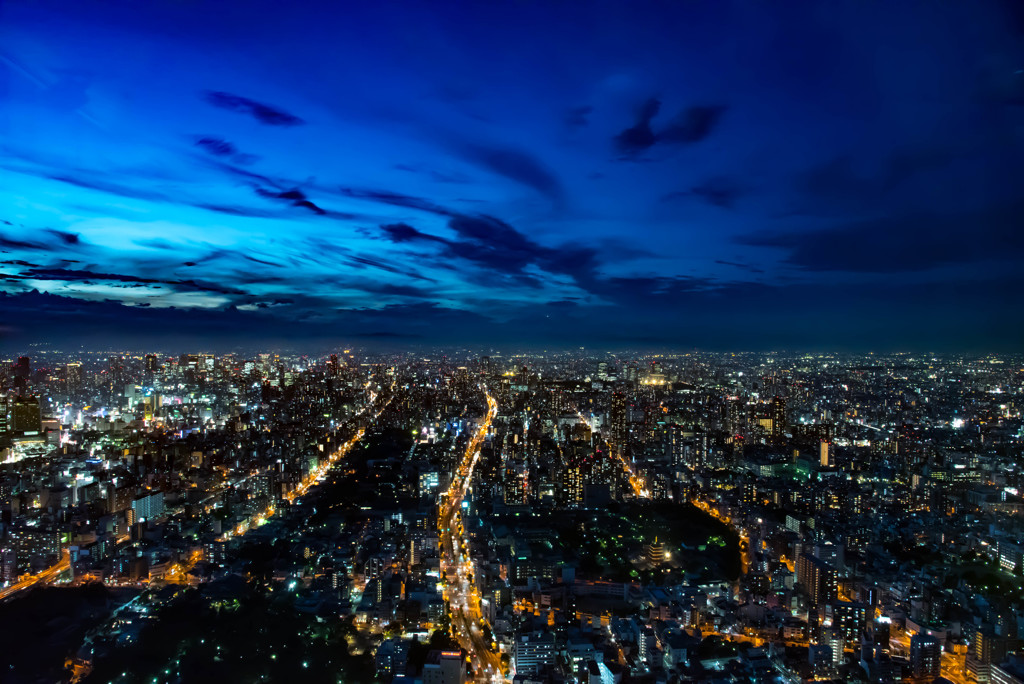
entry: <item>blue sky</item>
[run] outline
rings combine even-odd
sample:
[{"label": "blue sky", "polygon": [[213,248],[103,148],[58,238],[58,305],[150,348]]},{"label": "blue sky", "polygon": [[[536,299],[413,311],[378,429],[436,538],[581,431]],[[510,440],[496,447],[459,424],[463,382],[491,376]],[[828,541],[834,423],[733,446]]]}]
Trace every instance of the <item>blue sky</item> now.
[{"label": "blue sky", "polygon": [[142,338],[223,343],[255,340],[328,343],[351,339],[506,345],[900,348],[1019,348],[1024,164],[1024,17],[1013,3],[695,2],[320,3],[156,1],[59,2],[7,0],[0,8],[0,280],[3,336],[8,344],[67,337],[85,340]]}]

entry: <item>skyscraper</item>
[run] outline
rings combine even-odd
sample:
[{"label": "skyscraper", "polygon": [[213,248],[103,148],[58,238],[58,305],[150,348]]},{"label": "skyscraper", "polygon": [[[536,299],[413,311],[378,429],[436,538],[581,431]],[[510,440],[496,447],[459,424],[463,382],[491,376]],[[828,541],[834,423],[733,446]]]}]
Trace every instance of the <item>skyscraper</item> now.
[{"label": "skyscraper", "polygon": [[915,677],[939,677],[941,670],[941,645],[934,635],[926,634],[915,634],[910,641],[910,663],[912,672]]},{"label": "skyscraper", "polygon": [[31,372],[31,366],[30,357],[23,356],[18,358],[14,366],[14,375],[16,378],[29,379]]},{"label": "skyscraper", "polygon": [[11,410],[11,430],[15,432],[37,432],[41,431],[41,415],[39,397],[16,397]]},{"label": "skyscraper", "polygon": [[73,391],[82,388],[83,380],[82,364],[79,362],[72,362],[67,364],[65,371],[65,378],[66,386],[69,391]]},{"label": "skyscraper", "polygon": [[626,399],[624,394],[620,392],[615,392],[612,396],[611,401],[610,414],[611,440],[620,454],[623,451],[627,437],[627,424]]},{"label": "skyscraper", "polygon": [[783,397],[776,396],[772,398],[770,407],[771,427],[771,436],[773,440],[781,440],[787,429],[786,399]]}]

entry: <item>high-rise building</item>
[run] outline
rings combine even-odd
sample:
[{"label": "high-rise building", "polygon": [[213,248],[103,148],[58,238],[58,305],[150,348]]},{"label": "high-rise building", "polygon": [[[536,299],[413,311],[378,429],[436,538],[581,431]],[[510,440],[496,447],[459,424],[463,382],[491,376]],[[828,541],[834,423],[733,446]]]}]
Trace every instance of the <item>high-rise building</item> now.
[{"label": "high-rise building", "polygon": [[82,364],[79,362],[71,362],[66,365],[65,370],[65,381],[67,389],[71,391],[77,390],[81,388],[83,384],[83,377]]},{"label": "high-rise building", "polygon": [[835,466],[834,457],[834,452],[832,442],[825,440],[820,441],[819,451],[820,463],[821,467],[831,468]]},{"label": "high-rise building", "polygon": [[628,431],[627,426],[627,409],[626,398],[624,394],[620,392],[614,392],[611,399],[610,416],[611,440],[617,449],[621,452],[627,440]]},{"label": "high-rise building", "polygon": [[916,677],[939,677],[941,670],[941,645],[935,636],[928,634],[917,634],[911,637],[909,658],[912,674]]},{"label": "high-rise building", "polygon": [[0,449],[9,446],[11,428],[9,410],[9,400],[6,394],[0,394]]},{"label": "high-rise building", "polygon": [[510,460],[505,469],[504,476],[504,502],[509,505],[520,505],[527,504],[530,491],[529,480],[529,469],[525,462],[517,460]]},{"label": "high-rise building", "polygon": [[839,630],[847,643],[857,643],[867,626],[868,616],[868,606],[862,603],[841,601],[831,603],[828,610],[831,614],[831,623],[833,628]]},{"label": "high-rise building", "polygon": [[30,357],[23,356],[18,358],[14,366],[14,376],[17,378],[28,379],[31,374],[31,366]]},{"label": "high-rise building", "polygon": [[837,573],[834,567],[822,560],[810,554],[801,554],[798,558],[796,566],[797,574],[797,582],[802,585],[808,595],[814,603],[821,603],[833,600],[837,592]]},{"label": "high-rise building", "polygon": [[538,674],[544,666],[556,664],[557,652],[553,633],[548,632],[536,632],[532,633],[519,635],[514,643],[513,652],[513,659],[516,675],[525,675],[530,676]]},{"label": "high-rise building", "polygon": [[158,360],[156,355],[152,354],[147,354],[145,357],[145,371],[148,375],[152,375],[158,372],[159,366]]},{"label": "high-rise building", "polygon": [[772,398],[770,406],[771,428],[771,436],[773,440],[781,440],[787,429],[788,425],[786,407],[786,398],[777,396]]},{"label": "high-rise building", "polygon": [[11,430],[15,432],[28,433],[40,432],[42,428],[41,413],[39,398],[35,396],[29,397],[16,397],[11,408]]}]

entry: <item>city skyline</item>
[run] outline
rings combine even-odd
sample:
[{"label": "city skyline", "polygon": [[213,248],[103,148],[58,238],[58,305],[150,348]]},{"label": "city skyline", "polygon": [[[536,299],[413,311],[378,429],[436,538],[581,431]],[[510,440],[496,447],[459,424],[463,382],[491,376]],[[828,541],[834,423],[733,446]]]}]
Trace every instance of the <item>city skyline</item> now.
[{"label": "city skyline", "polygon": [[1015,312],[1021,288],[1022,215],[1017,179],[1024,176],[1022,18],[1010,3],[921,6],[708,4],[389,6],[353,7],[306,2],[282,12],[271,3],[125,3],[15,2],[0,7],[0,317],[0,345],[12,352],[45,342],[61,347],[146,346],[157,335],[166,349],[272,346],[321,350],[338,342],[395,347],[794,349],[952,351],[1017,351],[1024,329]]}]

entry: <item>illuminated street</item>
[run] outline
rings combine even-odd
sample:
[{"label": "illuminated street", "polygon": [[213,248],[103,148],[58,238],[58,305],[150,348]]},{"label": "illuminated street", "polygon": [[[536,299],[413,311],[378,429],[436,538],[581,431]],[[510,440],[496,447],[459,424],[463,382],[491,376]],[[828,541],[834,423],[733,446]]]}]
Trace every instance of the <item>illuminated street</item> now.
[{"label": "illuminated street", "polygon": [[499,681],[504,679],[500,657],[489,643],[485,643],[482,628],[485,622],[480,610],[480,596],[475,582],[470,580],[476,576],[469,552],[469,543],[459,511],[472,479],[473,469],[479,457],[479,448],[486,437],[492,421],[497,412],[497,403],[490,394],[486,394],[487,412],[466,447],[465,454],[449,489],[439,520],[439,530],[442,564],[446,577],[445,598],[449,605],[453,635],[469,654],[471,667],[477,672],[477,681]]},{"label": "illuminated street", "polygon": [[60,561],[47,569],[36,574],[22,579],[18,582],[6,588],[0,590],[0,601],[7,599],[25,590],[35,586],[49,584],[59,579],[62,574],[70,570],[70,556],[69,552],[65,550]]}]

